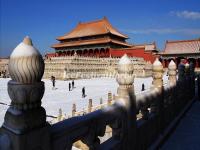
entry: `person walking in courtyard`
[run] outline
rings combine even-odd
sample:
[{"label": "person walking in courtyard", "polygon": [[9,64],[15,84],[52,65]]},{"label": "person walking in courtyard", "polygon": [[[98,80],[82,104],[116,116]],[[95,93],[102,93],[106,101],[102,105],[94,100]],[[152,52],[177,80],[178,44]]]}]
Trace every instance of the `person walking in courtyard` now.
[{"label": "person walking in courtyard", "polygon": [[86,96],[85,93],[85,87],[83,87],[82,90],[82,97],[84,98]]},{"label": "person walking in courtyard", "polygon": [[55,87],[55,77],[53,76],[51,76],[52,86],[53,86],[52,88],[54,91]]},{"label": "person walking in courtyard", "polygon": [[74,89],[74,80],[72,80],[72,89]]},{"label": "person walking in courtyard", "polygon": [[145,86],[143,82],[141,91],[144,91],[145,90]]},{"label": "person walking in courtyard", "polygon": [[69,91],[71,91],[71,83],[69,83]]}]

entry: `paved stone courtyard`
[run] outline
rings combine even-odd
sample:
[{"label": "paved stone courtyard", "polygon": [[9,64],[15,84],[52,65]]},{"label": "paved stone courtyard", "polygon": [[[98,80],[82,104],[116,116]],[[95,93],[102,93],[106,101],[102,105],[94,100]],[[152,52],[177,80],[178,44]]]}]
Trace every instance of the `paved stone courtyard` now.
[{"label": "paved stone courtyard", "polygon": [[[71,114],[72,106],[73,103],[76,103],[77,109],[77,111],[80,111],[87,107],[88,103],[88,99],[93,99],[93,104],[94,106],[99,104],[100,102],[100,98],[102,98],[104,103],[105,101],[106,103],[108,91],[109,92],[111,90],[112,94],[116,94],[117,89],[118,85],[115,78],[92,78],[94,79],[89,79],[75,80],[75,89],[71,91],[68,91],[68,85],[70,81],[66,81],[56,80],[56,90],[52,90],[52,84],[50,80],[44,79],[45,85],[45,93],[42,100],[42,104],[45,108],[47,112],[47,115],[56,116],[57,116],[59,108],[61,108],[64,114]],[[3,122],[3,118],[10,102],[10,99],[7,92],[7,82],[11,79],[6,79],[0,78],[0,124],[4,123]],[[141,92],[142,84],[143,82],[145,84],[145,88],[147,91],[150,87],[152,82],[152,78],[150,77],[148,78],[135,78],[134,85],[136,86],[134,86],[136,93],[140,93]],[[82,96],[81,90],[84,85],[85,87],[87,96],[83,99]],[[165,75],[164,78],[165,83],[167,78]],[[52,118],[48,118],[48,120],[51,119]]]}]

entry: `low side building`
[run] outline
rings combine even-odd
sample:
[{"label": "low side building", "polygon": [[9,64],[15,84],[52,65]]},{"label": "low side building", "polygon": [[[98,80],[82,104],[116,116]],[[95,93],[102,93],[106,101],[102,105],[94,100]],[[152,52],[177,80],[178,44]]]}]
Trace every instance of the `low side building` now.
[{"label": "low side building", "polygon": [[186,40],[170,41],[166,41],[165,47],[163,52],[160,53],[162,62],[164,67],[168,67],[168,65],[171,59],[173,59],[177,65],[180,63],[181,59],[185,59],[186,62],[193,62],[196,68],[200,68],[200,39],[195,39],[191,40]]},{"label": "low side building", "polygon": [[9,58],[0,58],[0,77],[8,77],[9,75],[8,68]]},{"label": "low side building", "polygon": [[152,63],[154,62],[157,56],[157,52],[158,52],[156,45],[156,44],[154,41],[153,43],[145,44],[136,45],[132,45],[130,48],[116,49],[111,49],[110,51],[110,55],[113,57],[120,57],[124,55],[125,54],[126,54],[130,57],[140,57],[144,59],[146,61],[150,61]]}]

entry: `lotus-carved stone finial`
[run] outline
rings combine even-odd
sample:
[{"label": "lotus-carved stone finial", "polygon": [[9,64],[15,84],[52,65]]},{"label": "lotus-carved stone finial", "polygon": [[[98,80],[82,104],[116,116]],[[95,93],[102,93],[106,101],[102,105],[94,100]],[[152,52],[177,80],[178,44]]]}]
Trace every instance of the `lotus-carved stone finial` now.
[{"label": "lotus-carved stone finial", "polygon": [[153,64],[152,68],[153,74],[153,83],[154,87],[162,87],[163,81],[162,82],[163,72],[163,68],[162,64],[158,59],[157,57]]},{"label": "lotus-carved stone finial", "polygon": [[13,80],[20,83],[28,84],[38,82],[40,81],[43,75],[44,71],[44,62],[42,57],[38,50],[34,47],[30,38],[29,37],[25,37],[23,41],[14,49],[10,57],[9,65],[8,67],[12,80]]},{"label": "lotus-carved stone finial", "polygon": [[177,71],[176,70],[177,68],[175,62],[172,60],[171,60],[168,66],[168,73],[169,77],[168,80],[169,78],[169,83],[172,85],[176,84],[176,77]]},{"label": "lotus-carved stone finial", "polygon": [[118,70],[117,81],[119,84],[120,85],[132,85],[134,81],[134,77],[133,72],[134,71],[132,62],[131,61],[127,55],[126,53],[120,60],[118,66]]},{"label": "lotus-carved stone finial", "polygon": [[176,70],[177,68],[175,62],[172,60],[171,60],[168,66],[168,69],[171,70]]},{"label": "lotus-carved stone finial", "polygon": [[153,71],[158,72],[163,71],[163,67],[161,62],[160,62],[158,58],[157,57],[153,64]]}]

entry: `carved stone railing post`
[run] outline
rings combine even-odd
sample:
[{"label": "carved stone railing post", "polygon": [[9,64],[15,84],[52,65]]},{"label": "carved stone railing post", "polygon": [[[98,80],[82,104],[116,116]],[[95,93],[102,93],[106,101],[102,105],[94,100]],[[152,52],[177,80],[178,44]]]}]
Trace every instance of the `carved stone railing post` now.
[{"label": "carved stone railing post", "polygon": [[157,97],[151,105],[151,112],[158,113],[159,111],[160,110],[161,110],[160,106],[162,106],[163,102],[160,101],[163,101],[163,97],[162,93],[163,87],[163,68],[162,64],[158,59],[158,57],[154,62],[152,66],[152,74],[153,76],[152,89],[157,89],[159,94],[161,94],[161,96]]},{"label": "carved stone railing post", "polygon": [[101,96],[99,104],[102,105],[103,104],[103,100]]},{"label": "carved stone railing post", "polygon": [[170,86],[171,85],[176,85],[177,78],[176,77],[177,73],[176,69],[177,69],[176,65],[173,60],[171,60],[168,66],[168,72],[169,78],[168,78]]},{"label": "carved stone railing post", "polygon": [[190,67],[188,63],[186,63],[185,66],[185,76],[187,77],[188,76],[189,78],[190,74]]},{"label": "carved stone railing post", "polygon": [[176,105],[177,103],[176,98],[177,92],[176,92],[177,76],[177,70],[176,70],[177,68],[175,62],[172,60],[171,60],[168,66],[168,76],[169,74],[168,81],[169,85],[171,89],[170,92],[166,92],[165,97],[166,98],[165,103],[166,108],[167,106],[168,111],[166,117],[166,119],[165,124],[168,125],[171,120],[172,120],[175,115],[176,117],[176,114],[174,110],[176,110]]},{"label": "carved stone railing post", "polygon": [[99,105],[100,103],[100,107],[102,110],[103,106],[103,100],[101,96],[100,101]]},{"label": "carved stone railing post", "polygon": [[[126,121],[125,123],[124,121],[124,126],[127,126],[126,131],[124,131],[123,130],[124,134],[123,140],[124,140],[123,146],[124,144],[123,149],[135,149],[137,141],[136,140],[136,100],[134,90],[134,84],[133,86],[134,80],[133,70],[134,71],[133,65],[131,61],[127,55],[125,54],[120,60],[117,69],[118,73],[116,79],[119,85],[118,89],[117,90],[117,96],[115,96],[115,103],[120,103],[124,108],[125,113],[126,111],[126,116],[124,116]],[[128,133],[125,135],[126,132]]]},{"label": "carved stone railing post", "polygon": [[57,120],[58,122],[62,120],[63,115],[62,110],[60,107],[59,110]]},{"label": "carved stone railing post", "polygon": [[74,117],[76,112],[76,106],[75,102],[72,106],[72,117]]},{"label": "carved stone railing post", "polygon": [[89,99],[88,108],[88,113],[92,112],[92,106],[93,108],[92,99]]},{"label": "carved stone railing post", "polygon": [[158,123],[159,121],[158,129],[155,129],[159,131],[158,132],[162,133],[164,129],[164,122],[165,124],[163,116],[164,112],[164,103],[163,86],[163,68],[162,64],[158,59],[157,57],[153,64],[152,68],[153,78],[153,89],[157,89],[158,90],[158,94],[159,94],[154,100],[154,101],[151,106],[151,111],[157,114],[158,116]]},{"label": "carved stone railing post", "polygon": [[161,92],[163,85],[163,78],[162,80],[163,76],[163,68],[162,64],[158,59],[158,57],[153,64],[153,68],[152,66],[153,72],[153,83],[152,83],[154,88],[158,88]]},{"label": "carved stone railing post", "polygon": [[112,93],[110,92],[108,92],[108,97],[107,104],[108,106],[111,105],[112,101]]},{"label": "carved stone railing post", "polygon": [[129,100],[125,100],[129,98],[129,91],[134,92],[134,85],[133,87],[134,80],[133,69],[133,65],[131,61],[126,54],[120,59],[118,66],[118,72],[117,77],[116,79],[119,85],[118,90],[117,88],[117,93],[118,95],[116,96],[116,100],[120,100],[118,99],[122,98],[126,101],[123,101],[126,106],[129,106],[128,101]]},{"label": "carved stone railing post", "polygon": [[[38,50],[34,47],[30,38],[29,37],[25,37],[22,43],[21,43],[15,48],[10,57],[9,66],[9,72],[12,80],[8,81],[8,93],[11,99],[11,105],[8,109],[5,116],[3,125],[0,134],[7,138],[6,141],[10,143],[7,148],[3,147],[5,149],[9,149],[9,147],[13,150],[25,150],[46,149],[50,149],[49,136],[49,126],[46,120],[46,113],[45,109],[41,105],[41,100],[43,96],[45,88],[44,86],[44,82],[41,81],[44,71],[44,64],[43,59],[41,55]],[[0,138],[0,145],[0,149],[3,149],[1,146],[3,146],[5,141]]]}]

